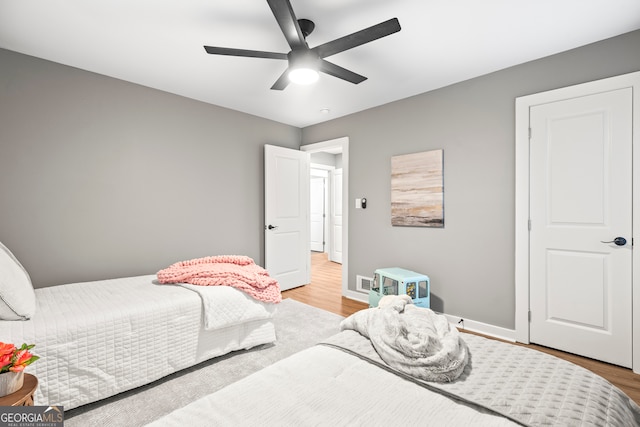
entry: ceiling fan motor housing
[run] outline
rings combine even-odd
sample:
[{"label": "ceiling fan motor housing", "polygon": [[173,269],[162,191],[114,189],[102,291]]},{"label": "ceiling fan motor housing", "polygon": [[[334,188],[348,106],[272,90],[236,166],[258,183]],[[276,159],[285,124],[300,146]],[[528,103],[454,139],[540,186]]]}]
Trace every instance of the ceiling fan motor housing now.
[{"label": "ceiling fan motor housing", "polygon": [[287,55],[290,69],[306,68],[315,70],[319,70],[320,66],[320,59],[319,55],[315,52],[311,50],[300,49],[290,51]]}]

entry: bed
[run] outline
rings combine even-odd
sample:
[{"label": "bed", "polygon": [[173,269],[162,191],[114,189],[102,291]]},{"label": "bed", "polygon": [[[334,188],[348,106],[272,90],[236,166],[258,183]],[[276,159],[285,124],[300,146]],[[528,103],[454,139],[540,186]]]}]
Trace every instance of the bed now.
[{"label": "bed", "polygon": [[149,275],[80,283],[33,289],[26,272],[9,251],[0,244],[0,316],[0,341],[19,345],[24,342],[35,345],[32,352],[41,358],[26,369],[40,380],[35,397],[35,405],[61,405],[67,410],[135,388],[206,360],[234,351],[274,342],[276,338],[273,318],[277,305],[256,300],[240,290],[226,286],[196,286],[188,284],[159,284],[156,275]]},{"label": "bed", "polygon": [[[219,391],[204,397],[153,422],[148,427],[224,425],[245,426],[261,425],[293,426],[316,425],[339,426],[369,425],[500,426],[527,425],[590,426],[640,426],[640,409],[628,396],[604,379],[574,364],[534,350],[469,334],[458,334],[460,346],[466,353],[463,366],[455,362],[439,371],[435,365],[430,367],[432,374],[454,375],[450,381],[426,381],[411,374],[411,369],[403,369],[402,364],[387,363],[382,357],[385,353],[374,336],[355,327],[352,316],[343,322],[342,331],[322,343],[280,361]],[[372,308],[355,314],[362,320],[377,308]]]}]

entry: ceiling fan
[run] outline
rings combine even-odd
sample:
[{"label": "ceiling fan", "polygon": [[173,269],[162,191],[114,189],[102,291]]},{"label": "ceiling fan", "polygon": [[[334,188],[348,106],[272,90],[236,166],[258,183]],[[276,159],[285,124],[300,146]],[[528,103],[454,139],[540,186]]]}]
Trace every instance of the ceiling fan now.
[{"label": "ceiling fan", "polygon": [[319,71],[355,84],[361,83],[367,78],[323,59],[330,56],[375,40],[397,32],[401,29],[398,19],[394,18],[351,34],[312,48],[307,45],[306,38],[315,28],[315,24],[309,20],[296,18],[289,0],[266,0],[270,7],[291,49],[289,53],[282,53],[218,47],[204,46],[207,53],[211,54],[274,59],[288,60],[288,67],[272,86],[271,90],[284,90],[290,81],[301,76],[316,79]]}]

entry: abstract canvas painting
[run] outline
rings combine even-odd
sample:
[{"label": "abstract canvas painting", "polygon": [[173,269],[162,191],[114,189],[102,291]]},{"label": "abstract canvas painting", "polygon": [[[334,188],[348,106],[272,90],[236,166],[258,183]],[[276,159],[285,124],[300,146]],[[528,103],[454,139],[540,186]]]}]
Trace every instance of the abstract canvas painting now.
[{"label": "abstract canvas painting", "polygon": [[444,220],[443,197],[444,192],[443,179],[443,149],[396,156],[391,157],[391,221],[393,226],[416,226],[440,228],[444,227]]}]

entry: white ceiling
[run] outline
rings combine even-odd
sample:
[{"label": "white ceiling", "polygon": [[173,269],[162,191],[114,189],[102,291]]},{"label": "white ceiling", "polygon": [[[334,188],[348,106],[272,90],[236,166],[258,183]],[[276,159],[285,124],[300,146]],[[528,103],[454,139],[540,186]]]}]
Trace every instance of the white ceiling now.
[{"label": "white ceiling", "polygon": [[291,0],[296,17],[314,20],[317,28],[306,40],[311,48],[397,16],[402,28],[400,32],[327,58],[336,64],[368,77],[362,84],[355,85],[324,74],[313,86],[289,85],[283,92],[269,89],[288,64],[280,60],[207,55],[202,47],[206,45],[288,53],[289,48],[265,0],[0,0],[0,47],[296,126],[303,127],[394,101],[508,67],[604,39],[640,28],[640,0]]}]

